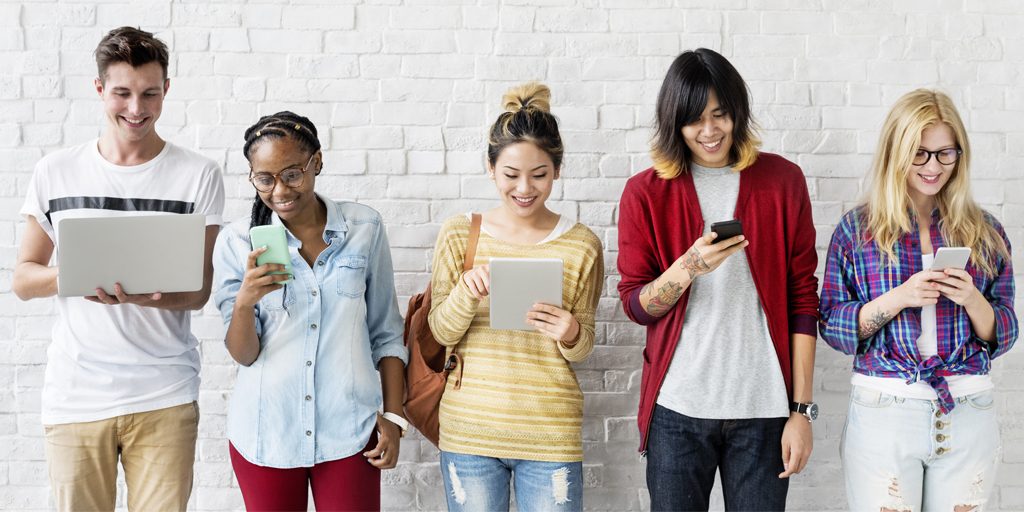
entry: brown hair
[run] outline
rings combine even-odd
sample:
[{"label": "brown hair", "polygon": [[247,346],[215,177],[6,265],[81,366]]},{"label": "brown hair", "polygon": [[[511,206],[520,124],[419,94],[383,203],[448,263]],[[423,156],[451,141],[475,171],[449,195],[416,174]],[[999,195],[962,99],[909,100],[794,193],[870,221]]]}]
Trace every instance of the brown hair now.
[{"label": "brown hair", "polygon": [[133,27],[125,26],[111,30],[105,35],[98,45],[94,53],[99,77],[101,81],[105,81],[107,69],[110,65],[122,62],[127,63],[134,68],[153,62],[158,62],[162,68],[164,79],[168,77],[168,65],[169,59],[167,46],[151,33]]},{"label": "brown hair", "polygon": [[490,165],[494,166],[499,155],[506,147],[521,142],[530,142],[549,155],[555,168],[560,168],[564,150],[556,119],[550,112],[550,90],[547,86],[537,82],[531,82],[509,89],[502,98],[502,105],[504,109],[492,126],[489,133],[487,158]]}]

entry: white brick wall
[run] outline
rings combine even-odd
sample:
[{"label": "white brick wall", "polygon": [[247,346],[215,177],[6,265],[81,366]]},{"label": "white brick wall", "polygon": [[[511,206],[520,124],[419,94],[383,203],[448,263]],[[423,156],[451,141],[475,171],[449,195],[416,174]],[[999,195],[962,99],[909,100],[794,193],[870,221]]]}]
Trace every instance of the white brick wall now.
[{"label": "white brick wall", "polygon": [[[91,84],[95,70],[89,53],[105,30],[127,23],[157,32],[172,48],[172,85],[160,128],[165,137],[215,158],[225,165],[229,219],[246,214],[252,196],[240,151],[242,129],[261,115],[287,108],[309,116],[319,125],[327,152],[320,188],[333,197],[358,199],[380,210],[388,224],[398,271],[398,292],[406,297],[424,287],[433,238],[445,216],[493,205],[494,194],[482,176],[484,132],[507,85],[532,78],[549,83],[568,151],[562,179],[551,199],[557,211],[585,222],[605,241],[609,275],[599,314],[599,347],[577,370],[586,395],[586,508],[594,510],[637,510],[647,507],[642,461],[637,457],[635,420],[643,329],[626,322],[615,294],[616,202],[626,177],[650,164],[646,152],[657,89],[670,61],[681,50],[705,44],[726,54],[749,81],[767,150],[781,153],[803,166],[811,190],[819,247],[822,251],[841,212],[853,205],[886,108],[913,86],[940,86],[949,92],[963,112],[975,145],[975,189],[977,198],[1004,221],[1017,248],[1015,263],[1024,270],[1024,35],[1024,6],[1013,0],[961,0],[885,2],[866,0],[732,0],[725,2],[681,0],[273,0],[265,2],[51,1],[0,1],[0,510],[46,509],[50,504],[38,412],[40,388],[53,306],[50,301],[18,302],[9,289],[21,224],[17,214],[34,163],[45,153],[97,136],[102,113]],[[192,507],[197,510],[239,509],[242,505],[227,459],[224,410],[236,370],[221,345],[222,324],[210,307],[194,319],[203,354],[202,417]],[[815,383],[824,418],[814,427],[816,448],[808,470],[791,481],[790,504],[795,511],[845,508],[837,447],[846,409],[850,361],[820,344]],[[1017,349],[995,364],[1004,449],[991,510],[1024,510],[1024,353]],[[432,510],[444,507],[435,449],[416,436],[404,441],[400,467],[384,474],[384,505],[391,510]]]}]

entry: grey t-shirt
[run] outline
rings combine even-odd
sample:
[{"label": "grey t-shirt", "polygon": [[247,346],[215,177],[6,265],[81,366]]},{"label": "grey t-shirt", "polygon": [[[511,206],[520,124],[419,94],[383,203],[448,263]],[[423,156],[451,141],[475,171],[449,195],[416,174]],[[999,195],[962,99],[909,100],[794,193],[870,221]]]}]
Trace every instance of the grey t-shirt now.
[{"label": "grey t-shirt", "polygon": [[[755,288],[745,250],[728,257],[714,272],[699,276],[689,286],[690,295],[680,339],[657,400],[657,404],[686,416],[708,419],[735,419],[789,417],[788,399],[784,380],[769,333],[764,312]],[[694,180],[707,234],[712,223],[733,218],[739,187],[739,174],[728,167],[715,169],[691,165]]]}]

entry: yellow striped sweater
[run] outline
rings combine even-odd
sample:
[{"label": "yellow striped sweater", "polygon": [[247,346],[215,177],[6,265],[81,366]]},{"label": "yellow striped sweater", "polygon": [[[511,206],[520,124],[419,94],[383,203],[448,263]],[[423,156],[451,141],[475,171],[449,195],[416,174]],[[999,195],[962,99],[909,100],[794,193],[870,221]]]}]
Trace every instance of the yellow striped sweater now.
[{"label": "yellow striped sweater", "polygon": [[571,312],[580,324],[579,342],[569,349],[538,332],[491,329],[489,323],[489,300],[476,300],[461,277],[470,224],[466,216],[460,215],[447,220],[442,228],[435,246],[432,280],[432,304],[428,319],[431,330],[438,342],[458,352],[463,359],[462,388],[454,389],[455,374],[450,375],[440,406],[440,449],[451,452],[492,457],[554,462],[573,462],[583,460],[581,430],[583,410],[583,396],[570,363],[584,360],[593,350],[595,313],[603,284],[603,258],[600,240],[585,226],[578,223],[557,238],[538,245],[521,245],[500,241],[481,231],[473,266],[485,265],[493,257],[559,258],[563,260],[563,308]]}]

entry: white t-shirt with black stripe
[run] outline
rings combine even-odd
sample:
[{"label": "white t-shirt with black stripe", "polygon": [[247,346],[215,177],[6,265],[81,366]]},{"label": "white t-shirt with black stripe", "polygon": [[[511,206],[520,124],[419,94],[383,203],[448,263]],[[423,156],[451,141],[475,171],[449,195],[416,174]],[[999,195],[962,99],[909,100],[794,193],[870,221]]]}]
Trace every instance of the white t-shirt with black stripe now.
[{"label": "white t-shirt with black stripe", "polygon": [[[129,305],[110,306],[93,303],[81,298],[56,298],[57,317],[53,329],[42,393],[41,418],[44,424],[89,422],[127,414],[155,410],[191,402],[198,397],[200,361],[197,339],[190,333],[190,313]],[[173,213],[204,213],[207,225],[221,225],[224,206],[224,185],[219,165],[211,159],[167,142],[156,158],[137,166],[117,166],[102,158],[96,140],[47,155],[37,163],[21,214],[34,217],[56,246],[60,221],[67,218],[131,216]]]}]

